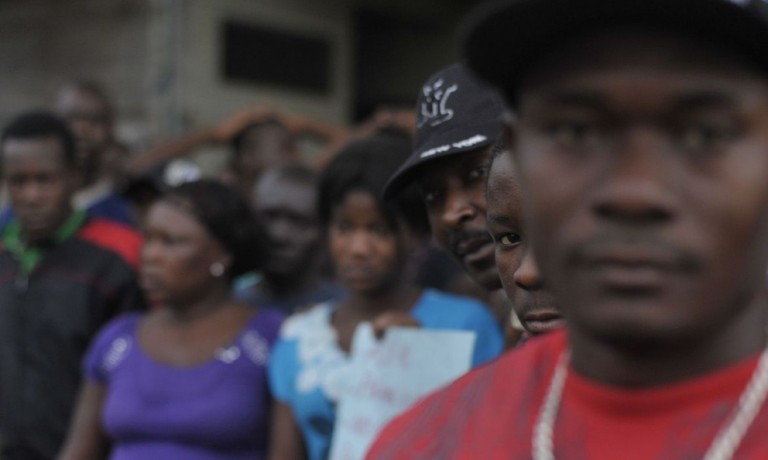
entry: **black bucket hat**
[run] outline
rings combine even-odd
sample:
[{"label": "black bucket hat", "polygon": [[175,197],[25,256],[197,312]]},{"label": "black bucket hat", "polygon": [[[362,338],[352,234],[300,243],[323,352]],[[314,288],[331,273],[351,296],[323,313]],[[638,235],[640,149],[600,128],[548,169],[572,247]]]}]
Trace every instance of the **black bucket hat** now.
[{"label": "black bucket hat", "polygon": [[468,64],[476,74],[513,99],[520,83],[521,76],[533,62],[552,48],[601,29],[625,25],[644,25],[676,31],[685,31],[731,46],[768,72],[768,0],[507,0],[487,4],[475,11],[465,25],[463,33],[463,45]]},{"label": "black bucket hat", "polygon": [[498,93],[474,77],[464,64],[458,63],[443,69],[431,76],[422,87],[417,99],[417,127],[413,151],[411,155],[388,181],[383,193],[385,199],[389,199],[413,181],[414,173],[426,163],[451,155],[475,150],[495,143],[502,130],[504,107],[501,97]]}]

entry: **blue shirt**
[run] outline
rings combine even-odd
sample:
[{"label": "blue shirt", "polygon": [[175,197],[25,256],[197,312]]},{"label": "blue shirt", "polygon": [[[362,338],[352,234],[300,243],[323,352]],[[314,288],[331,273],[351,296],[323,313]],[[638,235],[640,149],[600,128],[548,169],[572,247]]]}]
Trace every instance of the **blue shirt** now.
[{"label": "blue shirt", "polygon": [[[350,363],[349,356],[339,348],[336,332],[331,323],[334,304],[324,302],[305,312],[295,315],[287,320],[273,349],[269,367],[270,388],[277,401],[290,405],[303,434],[310,460],[324,460],[329,454],[335,420],[336,403],[341,395]],[[410,313],[426,329],[437,329],[473,331],[477,334],[473,357],[473,367],[497,357],[502,351],[504,342],[502,331],[486,306],[475,300],[427,289]]]}]

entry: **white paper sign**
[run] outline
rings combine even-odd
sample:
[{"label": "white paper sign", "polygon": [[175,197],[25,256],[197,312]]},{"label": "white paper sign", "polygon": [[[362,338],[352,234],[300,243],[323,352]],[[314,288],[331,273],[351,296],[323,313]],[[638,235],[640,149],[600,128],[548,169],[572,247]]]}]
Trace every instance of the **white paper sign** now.
[{"label": "white paper sign", "polygon": [[346,390],[339,403],[330,460],[361,460],[384,425],[423,396],[449,383],[470,369],[476,334],[470,331],[427,330],[418,328],[392,328],[387,330],[382,340],[375,339],[370,323],[362,323],[356,330],[351,349],[352,370]]}]

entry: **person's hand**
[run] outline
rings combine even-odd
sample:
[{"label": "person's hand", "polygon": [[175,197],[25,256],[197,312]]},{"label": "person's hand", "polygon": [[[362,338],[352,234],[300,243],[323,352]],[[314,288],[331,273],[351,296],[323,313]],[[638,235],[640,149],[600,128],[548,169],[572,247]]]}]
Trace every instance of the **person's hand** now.
[{"label": "person's hand", "polygon": [[228,142],[249,125],[255,123],[259,122],[276,115],[276,109],[270,105],[264,104],[250,106],[242,109],[236,112],[226,119],[222,121],[213,128],[213,136],[216,141],[222,143]]},{"label": "person's hand", "polygon": [[409,314],[404,312],[386,312],[379,315],[372,321],[372,325],[375,336],[379,339],[381,339],[388,328],[397,326],[402,327],[413,327],[418,328],[422,326],[418,321]]}]

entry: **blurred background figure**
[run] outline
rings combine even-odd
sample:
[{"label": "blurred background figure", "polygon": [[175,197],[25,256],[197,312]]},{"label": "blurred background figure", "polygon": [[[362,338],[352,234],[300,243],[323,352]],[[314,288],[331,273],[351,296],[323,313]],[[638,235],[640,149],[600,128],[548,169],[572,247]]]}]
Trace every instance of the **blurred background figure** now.
[{"label": "blurred background figure", "polygon": [[79,180],[82,188],[90,187],[100,179],[105,152],[114,140],[114,130],[113,126],[114,116],[111,104],[102,88],[94,82],[78,81],[68,83],[60,88],[54,106],[55,111],[67,121],[76,139],[78,167],[80,172]]},{"label": "blurred background figure", "polygon": [[145,225],[146,240],[142,249],[141,280],[148,297],[159,308],[145,315],[133,314],[122,316],[105,327],[91,346],[85,365],[85,381],[66,446],[59,460],[99,459],[111,448],[111,460],[164,460],[168,459],[231,460],[261,459],[265,457],[271,400],[267,386],[266,365],[283,316],[278,312],[247,305],[231,297],[231,282],[236,277],[261,265],[264,257],[261,233],[245,201],[228,187],[209,179],[186,183],[171,189],[151,207]]},{"label": "blurred background figure", "polygon": [[291,314],[298,309],[329,300],[340,300],[343,296],[343,289],[336,283],[330,280],[323,266],[326,254],[325,245],[325,232],[317,214],[317,196],[318,174],[310,168],[302,165],[285,165],[273,167],[264,172],[256,183],[251,194],[252,206],[266,230],[269,242],[266,262],[260,274],[240,283],[236,293],[237,297],[253,305],[269,306]]},{"label": "blurred background figure", "polygon": [[139,175],[125,176],[123,185],[121,189],[121,195],[129,205],[132,220],[136,223],[138,228],[143,228],[146,220],[146,216],[150,208],[163,194],[168,188],[203,178],[203,171],[193,162],[184,158],[179,158],[154,167]]},{"label": "blurred background figure", "polygon": [[0,144],[3,181],[7,184],[12,212],[10,220],[2,232],[2,248],[0,254],[0,330],[0,406],[2,410],[2,459],[7,460],[38,460],[54,458],[63,441],[80,382],[81,362],[89,342],[99,328],[120,312],[146,308],[136,277],[141,239],[133,230],[115,222],[87,215],[85,211],[72,208],[72,197],[77,187],[77,155],[75,139],[63,120],[47,111],[22,114],[5,127]]},{"label": "blurred background figure", "polygon": [[474,365],[488,361],[500,353],[503,345],[502,333],[487,307],[476,301],[422,288],[415,283],[419,259],[413,255],[424,250],[429,233],[425,210],[414,188],[402,193],[393,203],[383,203],[381,194],[387,180],[411,152],[410,142],[406,136],[389,132],[352,142],[335,157],[323,174],[320,185],[319,214],[328,235],[328,243],[337,279],[349,294],[344,300],[319,304],[289,319],[282,330],[270,364],[271,387],[277,401],[274,410],[271,459],[287,460],[298,458],[325,459],[329,452],[335,421],[336,402],[344,391],[345,373],[349,371],[349,352],[354,331],[361,322],[370,321],[380,334],[389,326],[401,325],[437,329],[455,329],[473,331],[477,338],[473,358]]},{"label": "blurred background figure", "polygon": [[256,182],[269,167],[300,163],[301,159],[297,150],[295,135],[286,124],[273,115],[259,121],[255,121],[246,126],[235,135],[231,142],[232,155],[229,169],[227,172],[233,182],[246,196],[251,193]]},{"label": "blurred background figure", "polygon": [[335,145],[347,134],[344,129],[331,124],[288,113],[266,105],[256,105],[239,110],[214,126],[194,131],[172,140],[164,141],[132,158],[127,167],[127,171],[132,174],[139,174],[152,167],[172,159],[190,155],[197,149],[209,145],[222,145],[228,147],[229,158],[226,164],[226,168],[220,175],[222,180],[233,185],[246,197],[251,195],[255,183],[263,172],[271,166],[276,166],[303,163],[304,159],[297,148],[297,142],[307,136],[319,139],[323,144]]},{"label": "blurred background figure", "polygon": [[122,174],[122,164],[127,153],[123,146],[116,141],[114,131],[114,114],[112,104],[102,87],[95,82],[85,81],[74,81],[63,86],[59,91],[55,105],[55,109],[68,123],[75,136],[77,149],[79,188],[74,198],[76,207],[86,209],[93,215],[110,219],[128,225],[133,225],[127,203],[120,196],[116,188]]},{"label": "blurred background figure", "polygon": [[[128,154],[126,147],[114,138],[114,115],[111,103],[101,86],[94,82],[86,81],[75,81],[61,86],[54,104],[55,112],[66,121],[75,139],[76,165],[72,171],[75,176],[75,192],[72,198],[75,208],[86,210],[89,215],[129,226],[135,226],[128,203],[120,196],[119,189],[123,179],[124,167]],[[13,217],[11,209],[7,207],[0,214],[0,228],[4,227]]]},{"label": "blurred background figure", "polygon": [[126,144],[118,140],[114,140],[107,145],[102,158],[102,176],[106,182],[113,184],[115,190],[121,190],[126,179],[125,171],[127,163],[130,159],[131,153]]}]

